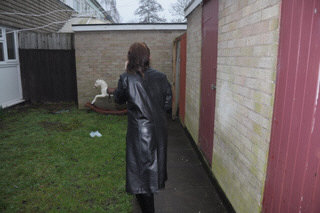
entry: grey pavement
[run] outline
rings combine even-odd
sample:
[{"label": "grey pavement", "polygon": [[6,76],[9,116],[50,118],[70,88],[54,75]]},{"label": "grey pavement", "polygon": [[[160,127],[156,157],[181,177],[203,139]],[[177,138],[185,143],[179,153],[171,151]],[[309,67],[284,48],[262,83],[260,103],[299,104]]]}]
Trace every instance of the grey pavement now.
[{"label": "grey pavement", "polygon": [[[183,129],[178,121],[168,120],[168,131],[169,135],[168,142],[168,180],[165,189],[155,193],[155,205],[156,213],[221,213],[234,212],[226,200],[225,202],[225,197],[219,193],[219,189],[206,170],[199,158],[196,150],[193,148],[191,140]],[[133,210],[134,213],[141,213],[138,203],[134,199]]]}]

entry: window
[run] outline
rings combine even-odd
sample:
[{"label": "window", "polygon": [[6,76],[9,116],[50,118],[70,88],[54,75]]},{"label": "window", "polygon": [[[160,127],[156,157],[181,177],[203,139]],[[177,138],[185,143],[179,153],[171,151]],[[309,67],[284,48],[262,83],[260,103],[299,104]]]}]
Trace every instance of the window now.
[{"label": "window", "polygon": [[80,13],[84,13],[85,8],[85,4],[82,0],[81,3],[81,8]]},{"label": "window", "polygon": [[10,30],[3,28],[0,27],[0,62],[1,64],[6,63],[12,63],[12,62],[16,63],[17,58],[18,60],[17,44],[16,46],[17,33],[11,30]]},{"label": "window", "polygon": [[0,62],[3,61],[4,61],[4,51],[3,42],[0,41]]},{"label": "window", "polygon": [[73,0],[73,7],[78,13],[80,9],[80,4],[78,0]]},{"label": "window", "polygon": [[76,10],[79,11],[80,11],[80,5],[79,1],[77,1]]},{"label": "window", "polygon": [[4,40],[3,36],[4,32],[3,33],[4,29],[0,28],[0,62],[1,62],[5,61],[4,48]]},{"label": "window", "polygon": [[8,59],[11,60],[17,59],[16,58],[16,53],[15,49],[16,50],[15,46],[14,33],[12,32],[6,34],[7,46]]},{"label": "window", "polygon": [[87,3],[85,6],[85,12],[88,13],[89,11],[89,5]]}]

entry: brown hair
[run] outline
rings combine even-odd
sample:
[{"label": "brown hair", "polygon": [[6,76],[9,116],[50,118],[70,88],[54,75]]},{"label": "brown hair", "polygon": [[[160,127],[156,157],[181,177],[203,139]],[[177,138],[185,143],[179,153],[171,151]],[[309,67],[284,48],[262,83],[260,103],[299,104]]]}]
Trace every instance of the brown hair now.
[{"label": "brown hair", "polygon": [[150,64],[150,50],[147,45],[143,42],[144,43],[140,43],[136,42],[137,43],[134,43],[130,46],[127,57],[128,61],[127,68],[126,67],[127,72],[136,73],[140,74],[143,78],[144,74],[144,72],[149,68]]}]

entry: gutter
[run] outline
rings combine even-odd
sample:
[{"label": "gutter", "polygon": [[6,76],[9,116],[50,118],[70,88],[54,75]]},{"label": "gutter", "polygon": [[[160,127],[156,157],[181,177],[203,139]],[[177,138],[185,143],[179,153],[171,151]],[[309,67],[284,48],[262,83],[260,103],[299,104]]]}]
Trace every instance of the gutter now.
[{"label": "gutter", "polygon": [[202,0],[192,0],[189,4],[185,9],[184,11],[185,13],[185,17],[189,16],[198,6],[202,4]]},{"label": "gutter", "polygon": [[136,31],[141,30],[145,31],[150,30],[179,30],[184,31],[188,28],[186,23],[135,23],[123,23],[121,24],[92,24],[88,25],[80,24],[72,25],[72,30],[75,32],[106,31]]}]

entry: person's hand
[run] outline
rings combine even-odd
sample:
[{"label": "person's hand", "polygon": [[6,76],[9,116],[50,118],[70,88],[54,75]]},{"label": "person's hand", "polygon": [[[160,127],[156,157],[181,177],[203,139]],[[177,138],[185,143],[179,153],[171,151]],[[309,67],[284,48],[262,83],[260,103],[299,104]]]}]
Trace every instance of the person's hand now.
[{"label": "person's hand", "polygon": [[108,94],[113,94],[115,90],[115,88],[108,88],[107,91]]}]

